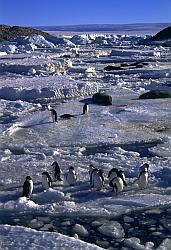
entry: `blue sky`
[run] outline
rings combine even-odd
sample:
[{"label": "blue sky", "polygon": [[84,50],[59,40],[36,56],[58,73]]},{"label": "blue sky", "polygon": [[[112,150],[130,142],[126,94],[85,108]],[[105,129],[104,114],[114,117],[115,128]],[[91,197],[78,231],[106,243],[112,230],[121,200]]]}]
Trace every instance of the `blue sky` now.
[{"label": "blue sky", "polygon": [[0,0],[0,24],[18,25],[25,26],[54,25],[96,24],[116,24],[139,23],[171,22],[171,0]]}]

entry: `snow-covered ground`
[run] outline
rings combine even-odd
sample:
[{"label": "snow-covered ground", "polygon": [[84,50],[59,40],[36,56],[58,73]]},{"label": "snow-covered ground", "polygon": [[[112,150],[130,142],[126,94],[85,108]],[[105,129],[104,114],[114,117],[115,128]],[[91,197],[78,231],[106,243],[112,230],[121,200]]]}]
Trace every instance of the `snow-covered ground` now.
[{"label": "snow-covered ground", "polygon": [[[0,184],[0,248],[5,249],[98,249],[102,248],[113,249],[170,249],[170,233],[171,177],[171,99],[138,100],[139,95],[149,89],[169,89],[171,85],[170,48],[159,46],[143,46],[136,43],[144,37],[134,36],[97,35],[93,37],[80,35],[71,39],[72,46],[54,45],[44,41],[43,46],[37,37],[35,46],[27,47],[15,42],[15,50],[7,50],[7,55],[0,55]],[[108,171],[114,167],[122,169],[125,173],[127,185],[122,193],[114,194],[108,184]],[[54,181],[52,189],[42,192],[41,177],[42,172],[47,170],[52,177],[52,161],[57,161],[61,167],[63,182]],[[101,191],[95,191],[90,188],[88,171],[90,163],[104,171],[105,185]],[[148,188],[144,190],[140,190],[136,181],[139,173],[139,166],[146,162],[150,163],[150,174]],[[100,106],[93,103],[91,97],[100,89],[105,90],[113,97],[113,106]],[[27,174],[32,177],[34,184],[33,194],[30,201],[22,197],[22,186]],[[136,62],[147,62],[142,68],[128,67],[124,70],[104,71],[104,66],[125,63],[130,64]],[[78,178],[75,187],[68,186],[65,180],[65,174],[71,165],[75,168]],[[136,231],[140,230],[143,218],[147,222],[143,232],[153,232],[152,239],[142,234],[137,236]],[[58,113],[58,121],[53,124],[48,107],[49,103]],[[82,115],[83,102],[88,102],[90,111],[87,115]],[[73,114],[74,118],[67,120],[59,117],[67,113]],[[155,215],[150,225],[149,213],[153,214],[163,215],[155,220]],[[139,224],[135,225],[136,218],[139,218]],[[73,40],[77,44],[73,47]],[[60,225],[56,225],[58,220]]]}]

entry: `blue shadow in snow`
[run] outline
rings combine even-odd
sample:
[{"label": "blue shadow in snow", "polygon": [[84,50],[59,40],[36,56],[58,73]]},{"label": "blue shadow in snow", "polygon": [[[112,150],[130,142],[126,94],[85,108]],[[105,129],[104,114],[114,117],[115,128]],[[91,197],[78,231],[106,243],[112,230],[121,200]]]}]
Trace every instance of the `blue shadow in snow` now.
[{"label": "blue shadow in snow", "polygon": [[20,126],[18,127],[20,128],[29,128],[42,125],[54,123],[52,122],[44,122],[40,123],[30,125]]}]

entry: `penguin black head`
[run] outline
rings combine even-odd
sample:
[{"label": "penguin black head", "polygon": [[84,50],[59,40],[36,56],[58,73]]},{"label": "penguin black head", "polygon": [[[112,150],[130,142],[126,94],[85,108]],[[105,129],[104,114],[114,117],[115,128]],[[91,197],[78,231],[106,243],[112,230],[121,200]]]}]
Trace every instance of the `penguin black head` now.
[{"label": "penguin black head", "polygon": [[26,176],[25,180],[26,179],[27,180],[31,180],[31,177],[30,176]]},{"label": "penguin black head", "polygon": [[147,167],[147,172],[149,168],[149,165],[150,164],[146,163],[143,165],[146,169]]},{"label": "penguin black head", "polygon": [[114,172],[117,174],[118,174],[118,169],[117,168],[113,168],[109,171],[108,175],[108,179],[113,171]]},{"label": "penguin black head", "polygon": [[95,169],[94,165],[92,164],[90,164],[89,167],[90,171],[92,169]]},{"label": "penguin black head", "polygon": [[69,166],[69,171],[72,170],[74,170],[74,167],[72,165],[70,168]]},{"label": "penguin black head", "polygon": [[99,175],[102,176],[104,172],[102,169],[99,169]]},{"label": "penguin black head", "polygon": [[52,166],[57,165],[59,166],[57,162],[55,160],[52,164]]},{"label": "penguin black head", "polygon": [[48,173],[49,172],[45,171],[41,174],[44,175],[48,175]]},{"label": "penguin black head", "polygon": [[122,170],[118,170],[118,174],[120,175],[124,174],[124,171]]}]

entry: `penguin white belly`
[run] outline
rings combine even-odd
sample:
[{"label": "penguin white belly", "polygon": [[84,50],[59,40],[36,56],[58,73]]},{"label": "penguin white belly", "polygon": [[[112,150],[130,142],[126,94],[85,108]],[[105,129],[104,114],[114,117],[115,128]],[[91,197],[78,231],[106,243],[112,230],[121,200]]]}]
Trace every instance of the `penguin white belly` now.
[{"label": "penguin white belly", "polygon": [[124,182],[126,182],[125,174],[123,173],[122,172],[122,177]]},{"label": "penguin white belly", "polygon": [[89,111],[89,106],[87,105],[86,109],[86,113],[90,112]]},{"label": "penguin white belly", "polygon": [[100,190],[102,187],[102,180],[100,176],[98,175],[100,174],[94,174],[92,180],[93,187],[97,190]]},{"label": "penguin white belly", "polygon": [[33,181],[32,180],[28,181],[30,182],[30,187],[29,194],[31,195],[33,191]]},{"label": "penguin white belly", "polygon": [[49,182],[48,178],[44,175],[42,177],[42,186],[43,190],[45,190],[49,189]]},{"label": "penguin white belly", "polygon": [[123,184],[123,180],[119,177],[118,177],[114,179],[113,182],[113,186],[116,186],[117,191],[116,189],[117,192],[122,192],[123,190],[124,185]]},{"label": "penguin white belly", "polygon": [[66,179],[69,185],[75,185],[76,181],[76,177],[75,173],[71,172],[69,172],[66,177]]},{"label": "penguin white belly", "polygon": [[146,174],[142,174],[139,176],[138,183],[140,189],[144,189],[147,188],[148,182],[148,173],[144,173]]}]

